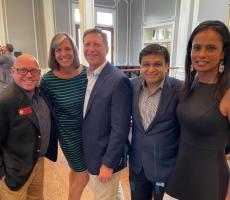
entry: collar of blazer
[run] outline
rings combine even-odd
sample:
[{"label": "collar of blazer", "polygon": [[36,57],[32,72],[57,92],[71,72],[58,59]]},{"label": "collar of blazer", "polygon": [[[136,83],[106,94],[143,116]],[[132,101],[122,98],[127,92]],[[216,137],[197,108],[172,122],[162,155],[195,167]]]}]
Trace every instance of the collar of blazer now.
[{"label": "collar of blazer", "polygon": [[113,67],[108,61],[105,66],[99,75],[96,82],[90,95],[90,96],[86,110],[85,115],[84,119],[85,118],[86,118],[88,112],[94,100],[96,95],[99,90],[99,89],[103,84],[106,79],[110,77],[111,76],[109,76],[113,68]]},{"label": "collar of blazer", "polygon": [[[150,124],[146,131],[144,132],[148,132],[161,118],[161,117],[166,111],[169,104],[170,104],[171,98],[176,91],[169,77],[167,76],[166,75],[164,84],[163,86],[160,100],[156,115],[154,119]],[[134,92],[133,101],[133,110],[134,110],[133,114],[137,121],[141,129],[144,130],[144,128],[142,124],[139,108],[139,96],[143,81],[142,77],[141,77],[136,80],[133,81],[133,88]]]}]

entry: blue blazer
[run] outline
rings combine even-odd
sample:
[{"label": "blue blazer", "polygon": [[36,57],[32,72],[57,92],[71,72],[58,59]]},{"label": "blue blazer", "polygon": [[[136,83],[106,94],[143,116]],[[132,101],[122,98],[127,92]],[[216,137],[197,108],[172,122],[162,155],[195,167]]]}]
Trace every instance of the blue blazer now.
[{"label": "blue blazer", "polygon": [[132,118],[133,122],[132,127],[132,136],[130,156],[130,169],[138,175],[143,167],[146,176],[150,181],[155,182],[167,182],[170,174],[175,164],[178,148],[179,139],[180,133],[179,125],[176,114],[176,110],[178,103],[179,99],[178,92],[181,86],[181,82],[179,80],[166,76],[162,91],[158,109],[156,115],[154,119],[146,130],[144,130],[139,109],[139,96],[143,81],[142,77],[137,78],[132,80],[133,96],[133,107]]},{"label": "blue blazer", "polygon": [[83,150],[88,171],[94,175],[98,175],[100,167],[103,164],[111,168],[116,172],[120,170],[126,166],[124,151],[125,149],[125,144],[127,140],[130,127],[130,123],[132,103],[132,94],[131,85],[129,80],[124,73],[122,73],[119,69],[114,67],[109,63],[107,63],[101,72],[92,90],[82,124],[83,144]]}]

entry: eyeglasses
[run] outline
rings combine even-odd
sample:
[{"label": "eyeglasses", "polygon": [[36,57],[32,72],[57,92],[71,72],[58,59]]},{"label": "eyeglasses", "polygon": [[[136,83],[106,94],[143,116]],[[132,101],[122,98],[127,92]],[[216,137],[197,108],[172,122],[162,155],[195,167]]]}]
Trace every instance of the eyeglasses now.
[{"label": "eyeglasses", "polygon": [[23,75],[27,75],[28,73],[29,71],[31,75],[39,75],[41,71],[40,69],[33,69],[19,68],[14,68],[17,72],[18,74]]}]

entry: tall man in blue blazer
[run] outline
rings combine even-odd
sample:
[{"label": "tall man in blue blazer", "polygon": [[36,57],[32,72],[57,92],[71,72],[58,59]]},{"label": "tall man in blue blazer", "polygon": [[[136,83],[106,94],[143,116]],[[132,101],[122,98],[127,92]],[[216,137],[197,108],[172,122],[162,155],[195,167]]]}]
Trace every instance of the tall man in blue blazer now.
[{"label": "tall man in blue blazer", "polygon": [[118,190],[120,170],[126,166],[126,161],[124,153],[125,144],[127,140],[130,126],[131,111],[132,103],[132,92],[129,79],[119,69],[114,67],[105,59],[108,52],[108,43],[106,34],[99,29],[88,29],[83,36],[84,55],[89,65],[87,79],[88,77],[88,83],[85,97],[82,129],[83,139],[83,147],[86,165],[90,174],[96,182],[93,189],[95,200],[115,200]]},{"label": "tall man in blue blazer", "polygon": [[133,93],[132,132],[132,136],[130,158],[130,175],[131,197],[132,200],[151,200],[153,195],[155,200],[161,200],[163,196],[165,187],[176,160],[180,130],[176,115],[176,110],[179,99],[178,92],[181,86],[181,82],[179,80],[169,77],[167,74],[169,63],[169,54],[166,48],[157,44],[150,44],[141,51],[139,57],[141,77],[132,80]]},{"label": "tall man in blue blazer", "polygon": [[40,71],[37,60],[31,55],[25,54],[16,58],[16,61],[12,69],[12,73],[14,81],[0,96],[0,200],[43,200],[44,158],[45,156],[54,161],[57,159],[57,130],[52,111],[41,91],[36,87],[40,79]]}]

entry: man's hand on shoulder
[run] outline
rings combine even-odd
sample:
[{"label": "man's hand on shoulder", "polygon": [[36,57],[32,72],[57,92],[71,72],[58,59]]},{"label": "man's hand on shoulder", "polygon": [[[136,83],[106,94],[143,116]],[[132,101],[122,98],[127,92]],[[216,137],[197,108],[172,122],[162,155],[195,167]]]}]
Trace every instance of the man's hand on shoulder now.
[{"label": "man's hand on shoulder", "polygon": [[113,173],[113,169],[106,166],[102,164],[101,169],[100,167],[99,177],[99,181],[103,183],[105,183],[109,182],[112,178]]}]

